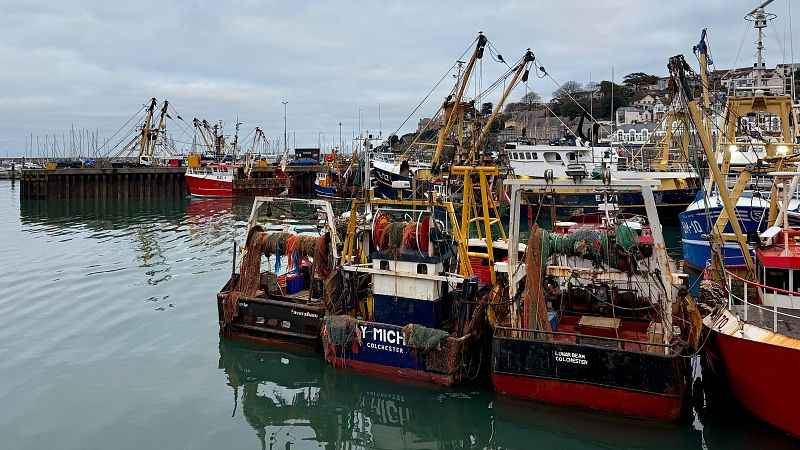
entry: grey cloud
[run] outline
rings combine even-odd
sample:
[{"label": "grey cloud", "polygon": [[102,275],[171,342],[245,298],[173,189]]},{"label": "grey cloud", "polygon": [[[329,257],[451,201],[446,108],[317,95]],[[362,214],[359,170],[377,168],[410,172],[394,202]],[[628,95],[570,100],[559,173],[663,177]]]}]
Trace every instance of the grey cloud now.
[{"label": "grey cloud", "polygon": [[[298,145],[315,145],[320,131],[337,136],[340,120],[346,137],[357,127],[358,108],[363,108],[365,129],[377,130],[379,101],[384,133],[396,129],[481,29],[509,61],[516,60],[529,46],[557,81],[610,79],[613,64],[617,78],[635,70],[664,74],[667,57],[681,52],[689,56],[702,28],[707,27],[717,67],[731,67],[738,51],[740,66],[752,64],[754,34],[751,29],[739,52],[745,25],[742,17],[752,2],[709,1],[596,1],[426,2],[420,1],[332,2],[160,2],[147,0],[139,2],[76,1],[72,2],[0,2],[0,153],[22,154],[27,135],[60,134],[71,127],[99,129],[101,136],[111,136],[149,97],[168,98],[185,118],[200,117],[212,121],[239,118],[246,130],[260,125],[272,139],[282,135],[282,100],[289,100],[289,129],[297,132]],[[788,24],[787,1],[777,1],[770,8],[780,15],[767,39],[768,65],[784,62],[774,35],[782,37]],[[447,79],[402,131],[414,129],[418,118],[434,113],[451,84]],[[481,66],[485,87],[506,69],[487,58]],[[547,79],[532,79],[530,87],[546,97],[557,87]]]}]

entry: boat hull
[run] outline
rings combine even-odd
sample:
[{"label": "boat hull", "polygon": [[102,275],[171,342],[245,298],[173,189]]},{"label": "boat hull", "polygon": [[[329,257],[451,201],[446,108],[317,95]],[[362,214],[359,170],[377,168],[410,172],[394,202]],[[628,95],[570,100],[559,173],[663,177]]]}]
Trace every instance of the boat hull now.
[{"label": "boat hull", "polygon": [[[704,269],[708,265],[711,255],[710,243],[705,236],[709,233],[709,224],[713,224],[717,219],[721,211],[720,206],[708,210],[708,216],[705,209],[694,209],[681,212],[678,216],[680,224],[683,252],[686,263],[698,269]],[[740,207],[736,207],[739,214],[739,220],[743,233],[747,234],[752,232],[763,231],[765,225],[761,223],[762,210],[744,210]],[[736,243],[728,243],[720,249],[726,266],[735,267],[744,267],[744,260],[741,250]],[[733,233],[732,228],[729,223],[725,228],[725,233]]]},{"label": "boat hull", "polygon": [[325,198],[344,199],[351,199],[360,196],[360,192],[358,186],[349,186],[344,189],[344,192],[341,191],[337,192],[334,188],[330,187],[324,187],[315,182],[314,187],[316,196]]},{"label": "boat hull", "polygon": [[725,334],[705,326],[705,331],[710,334],[705,350],[706,358],[712,369],[715,376],[721,378],[736,400],[758,418],[796,437],[800,437],[800,421],[796,416],[796,405],[800,404],[800,390],[796,389],[797,375],[800,371],[800,350],[788,348]]},{"label": "boat hull", "polygon": [[186,174],[185,178],[191,195],[199,197],[233,197],[233,183],[232,179],[228,180],[191,174]]},{"label": "boat hull", "polygon": [[197,197],[229,198],[239,196],[246,196],[269,195],[275,196],[287,193],[291,182],[289,178],[281,177],[259,178],[244,178],[222,177],[210,175],[186,173],[185,178],[191,195]]},{"label": "boat hull", "polygon": [[[659,214],[663,222],[667,223],[676,221],[677,215],[686,209],[689,204],[694,200],[697,189],[670,189],[654,191],[654,196]],[[604,201],[601,194],[587,193],[557,193],[555,197],[556,212],[559,218],[566,218],[570,216],[596,212],[598,204]],[[646,214],[643,198],[641,192],[619,192],[615,201],[623,212],[638,214]],[[549,201],[544,201],[541,205],[541,214],[546,215],[549,211]],[[536,215],[536,209],[532,213]]]},{"label": "boat hull", "polygon": [[377,190],[382,197],[389,199],[398,199],[402,198],[407,199],[412,197],[412,191],[409,189],[399,189],[392,187],[392,183],[397,181],[408,182],[411,186],[413,181],[411,177],[407,176],[403,176],[383,169],[378,167],[373,166],[371,170],[377,185]]},{"label": "boat hull", "polygon": [[637,351],[630,351],[593,345],[585,345],[506,337],[496,335],[493,342],[492,361],[492,375],[495,391],[501,394],[545,403],[649,419],[670,421],[677,420],[682,414],[688,373],[685,359],[680,356]]},{"label": "boat hull", "polygon": [[325,348],[325,360],[332,365],[345,370],[376,375],[409,382],[426,383],[447,386],[455,385],[462,380],[460,364],[469,337],[459,338],[445,337],[434,352],[441,352],[442,360],[448,362],[429,367],[425,358],[404,343],[401,326],[373,322],[359,321],[361,340],[359,345],[331,346],[323,335],[323,344]]},{"label": "boat hull", "polygon": [[239,296],[237,300],[237,314],[229,323],[225,323],[225,302],[230,301],[229,293],[238,280],[239,274],[235,274],[217,295],[218,317],[222,334],[228,337],[268,344],[282,344],[299,347],[313,348],[317,346],[325,310],[321,304],[307,304],[299,303],[288,297],[263,298]]},{"label": "boat hull", "polygon": [[315,194],[320,197],[331,197],[329,198],[338,197],[333,187],[326,187],[322,186],[317,183],[314,183]]}]

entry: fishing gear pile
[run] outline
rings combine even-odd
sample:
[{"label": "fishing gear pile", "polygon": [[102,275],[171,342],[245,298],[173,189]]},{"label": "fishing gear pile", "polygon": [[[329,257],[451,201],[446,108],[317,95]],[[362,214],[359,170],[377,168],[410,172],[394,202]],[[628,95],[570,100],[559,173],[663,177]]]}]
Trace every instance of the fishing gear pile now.
[{"label": "fishing gear pile", "polygon": [[331,262],[328,253],[330,237],[327,233],[322,236],[305,236],[284,232],[264,232],[260,225],[252,228],[247,238],[240,269],[240,275],[235,288],[229,293],[224,305],[224,325],[228,325],[238,314],[238,300],[239,296],[250,297],[256,297],[259,290],[261,270],[261,256],[276,255],[275,269],[277,273],[281,268],[281,256],[288,256],[287,271],[298,271],[302,265],[311,265],[310,256],[314,257],[313,274],[318,279],[324,279],[331,273]]},{"label": "fishing gear pile", "polygon": [[357,353],[362,341],[361,331],[358,326],[358,320],[348,315],[332,315],[323,318],[322,341],[326,357],[331,356],[335,356],[337,348],[343,349],[347,345],[351,345],[352,352]]}]

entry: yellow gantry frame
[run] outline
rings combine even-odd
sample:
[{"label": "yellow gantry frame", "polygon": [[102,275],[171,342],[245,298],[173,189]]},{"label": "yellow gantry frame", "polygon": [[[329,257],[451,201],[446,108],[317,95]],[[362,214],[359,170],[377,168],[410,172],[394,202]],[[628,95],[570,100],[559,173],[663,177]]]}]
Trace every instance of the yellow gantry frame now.
[{"label": "yellow gantry frame", "polygon": [[[499,168],[495,166],[490,167],[484,166],[453,166],[450,171],[451,175],[464,176],[461,221],[461,234],[464,238],[467,246],[471,235],[473,223],[477,223],[477,232],[478,238],[482,238],[481,227],[482,225],[487,247],[486,252],[467,252],[467,256],[473,256],[487,259],[489,264],[491,284],[496,284],[496,277],[494,268],[495,263],[492,239],[491,227],[496,224],[500,231],[503,240],[507,242],[507,237],[503,228],[496,205],[489,191],[488,176],[499,176]],[[481,193],[481,215],[478,214],[473,187],[473,175],[477,175]]]},{"label": "yellow gantry frame", "polygon": [[459,263],[459,274],[465,278],[475,275],[469,262],[469,255],[467,247],[467,242],[458,223],[452,203],[439,201],[435,193],[431,191],[429,200],[391,200],[375,199],[373,190],[368,190],[366,198],[362,199],[355,198],[352,200],[349,220],[340,261],[341,265],[350,264],[358,253],[358,249],[354,245],[356,238],[358,208],[363,205],[386,206],[425,207],[430,209],[432,213],[436,206],[445,210],[452,225],[453,237],[457,244]]},{"label": "yellow gantry frame", "polygon": [[[712,147],[711,137],[703,123],[704,116],[695,98],[688,102],[688,108],[703,149],[707,159],[712,178],[723,201],[724,213],[728,218],[736,217],[734,204],[719,166],[716,164],[717,156]],[[738,220],[730,221],[736,239],[744,258],[749,277],[753,277],[755,273],[755,266]],[[715,243],[719,247],[724,246],[725,239],[723,235],[714,231],[719,224],[715,224],[715,228],[711,233]],[[714,273],[721,269],[718,252],[712,252]],[[716,277],[720,273],[715,273]]]}]

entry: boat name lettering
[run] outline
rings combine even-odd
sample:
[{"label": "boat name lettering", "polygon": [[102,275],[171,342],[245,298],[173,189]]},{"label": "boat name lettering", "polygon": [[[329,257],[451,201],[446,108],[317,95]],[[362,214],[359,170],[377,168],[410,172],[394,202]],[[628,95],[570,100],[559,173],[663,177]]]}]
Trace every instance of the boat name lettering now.
[{"label": "boat name lettering", "polygon": [[318,317],[317,314],[310,312],[307,311],[303,311],[291,310],[291,314],[294,315],[305,317],[316,318]]},{"label": "boat name lettering", "polygon": [[689,223],[684,222],[683,225],[682,223],[685,232],[690,233],[702,233],[703,229],[700,224],[697,220],[693,220]]},{"label": "boat name lettering", "polygon": [[360,328],[363,339],[370,341],[378,341],[366,343],[367,348],[397,353],[405,353],[404,346],[406,345],[401,331],[397,330],[381,328],[372,326],[360,325]]},{"label": "boat name lettering", "polygon": [[583,354],[571,352],[554,351],[555,360],[558,362],[565,362],[575,364],[584,365],[588,365],[588,361],[586,360],[586,356]]},{"label": "boat name lettering", "polygon": [[720,330],[728,324],[729,320],[727,316],[723,314],[721,310],[714,316],[712,316],[713,321],[713,326]]}]

